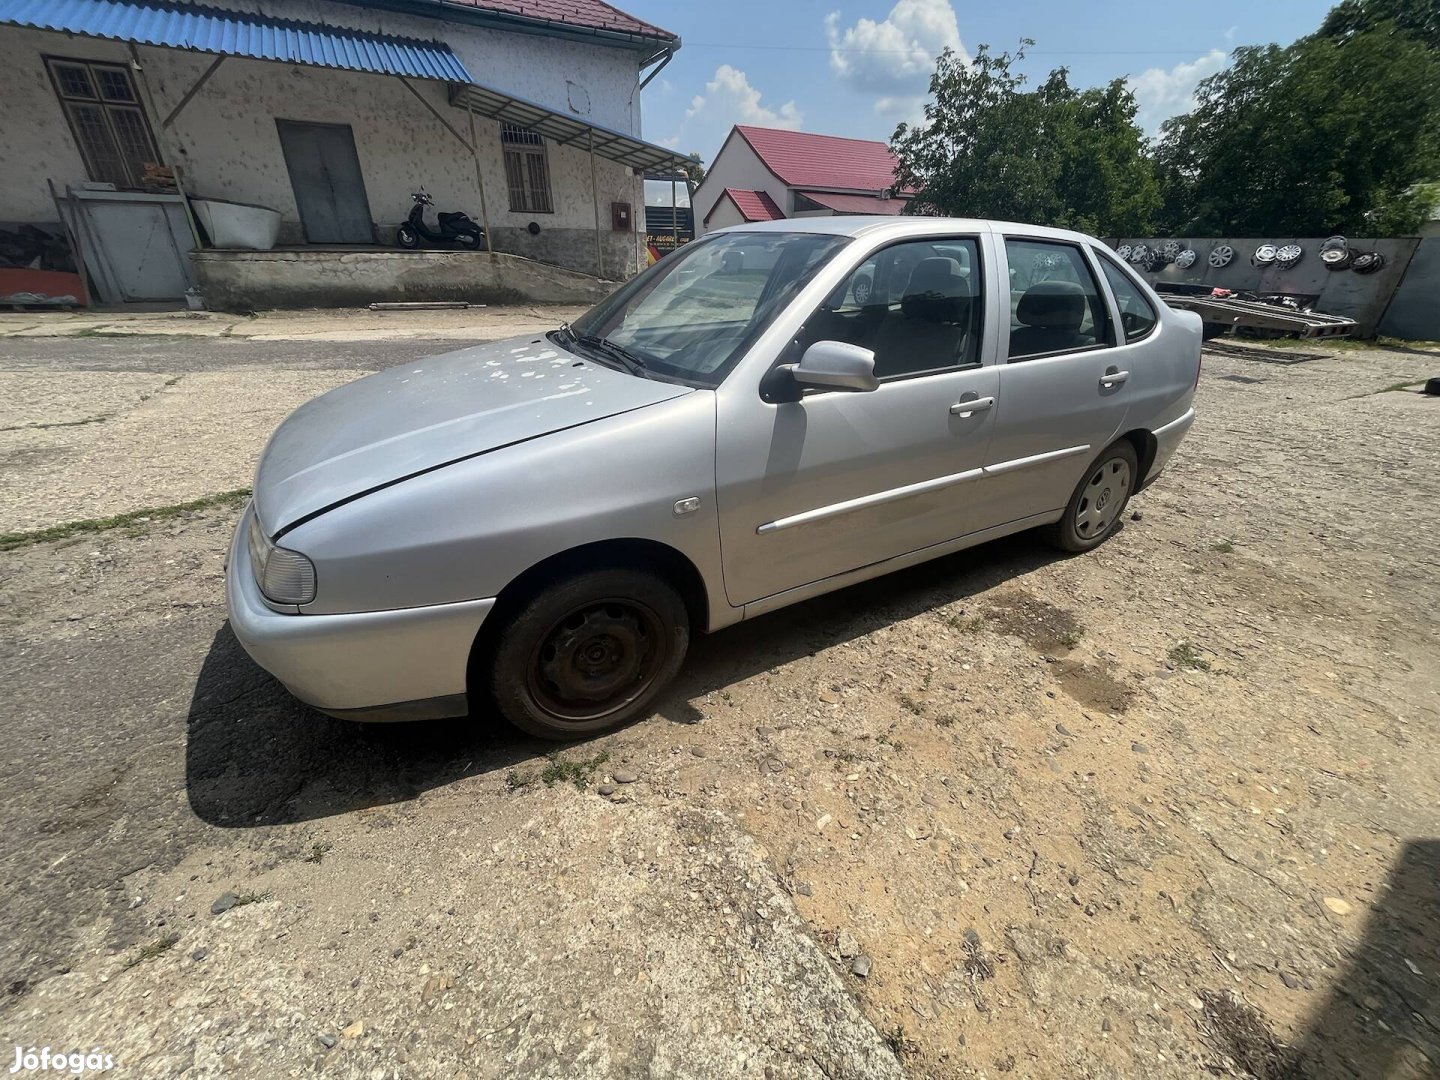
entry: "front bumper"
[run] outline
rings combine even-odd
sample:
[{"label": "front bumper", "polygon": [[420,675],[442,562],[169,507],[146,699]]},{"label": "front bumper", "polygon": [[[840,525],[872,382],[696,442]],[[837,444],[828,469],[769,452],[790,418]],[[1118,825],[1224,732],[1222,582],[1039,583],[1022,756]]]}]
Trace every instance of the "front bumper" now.
[{"label": "front bumper", "polygon": [[227,600],[232,631],[253,660],[281,681],[299,700],[333,715],[362,720],[417,719],[464,714],[467,707],[466,675],[471,648],[482,623],[495,604],[494,598],[423,607],[358,613],[313,615],[277,612],[266,604],[254,579],[246,538],[253,510],[248,504],[232,541],[226,573]]}]

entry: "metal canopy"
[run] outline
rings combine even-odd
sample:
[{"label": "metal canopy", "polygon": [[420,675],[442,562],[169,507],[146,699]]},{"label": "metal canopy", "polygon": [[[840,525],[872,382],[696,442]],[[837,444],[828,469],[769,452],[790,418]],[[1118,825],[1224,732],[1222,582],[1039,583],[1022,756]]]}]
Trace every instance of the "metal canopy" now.
[{"label": "metal canopy", "polygon": [[469,81],[471,76],[457,56],[442,42],[400,38],[340,27],[287,20],[259,14],[163,0],[0,0],[0,23],[155,46],[340,69],[450,81]]},{"label": "metal canopy", "polygon": [[452,105],[532,131],[562,145],[572,145],[623,165],[646,170],[669,169],[679,171],[690,159],[671,150],[601,126],[588,123],[503,91],[469,82],[452,84],[449,96]]}]

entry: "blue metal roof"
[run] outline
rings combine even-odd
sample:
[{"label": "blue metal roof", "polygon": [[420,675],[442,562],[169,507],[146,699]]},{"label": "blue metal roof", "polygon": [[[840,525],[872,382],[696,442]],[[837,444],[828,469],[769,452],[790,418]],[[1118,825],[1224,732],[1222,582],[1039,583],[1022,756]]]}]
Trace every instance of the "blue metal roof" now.
[{"label": "blue metal roof", "polygon": [[200,52],[466,83],[474,81],[458,57],[442,42],[401,38],[338,27],[279,19],[257,14],[165,0],[0,0],[0,23]]}]

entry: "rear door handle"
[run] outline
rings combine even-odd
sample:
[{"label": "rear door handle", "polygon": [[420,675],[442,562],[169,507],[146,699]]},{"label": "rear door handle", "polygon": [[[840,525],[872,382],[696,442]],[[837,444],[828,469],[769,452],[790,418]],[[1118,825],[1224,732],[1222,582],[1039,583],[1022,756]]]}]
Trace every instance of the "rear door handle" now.
[{"label": "rear door handle", "polygon": [[1106,372],[1099,380],[1100,386],[1104,388],[1112,388],[1120,385],[1127,381],[1130,373],[1127,371],[1112,369]]},{"label": "rear door handle", "polygon": [[948,409],[951,415],[967,416],[972,413],[987,410],[993,407],[995,403],[994,397],[975,398],[955,403]]}]

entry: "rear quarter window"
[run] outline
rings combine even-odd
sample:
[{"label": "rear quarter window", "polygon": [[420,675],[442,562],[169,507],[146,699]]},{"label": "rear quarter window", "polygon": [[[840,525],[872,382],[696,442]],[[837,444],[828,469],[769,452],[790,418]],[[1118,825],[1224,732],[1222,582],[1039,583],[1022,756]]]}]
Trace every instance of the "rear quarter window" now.
[{"label": "rear quarter window", "polygon": [[1158,320],[1158,315],[1154,307],[1128,275],[1103,254],[1099,254],[1099,260],[1107,281],[1116,301],[1126,342],[1132,342],[1147,336],[1154,328]]}]

